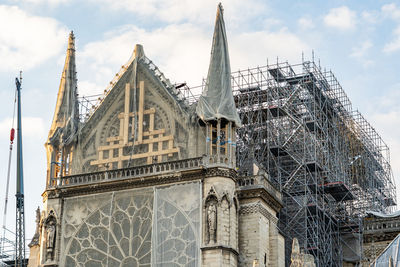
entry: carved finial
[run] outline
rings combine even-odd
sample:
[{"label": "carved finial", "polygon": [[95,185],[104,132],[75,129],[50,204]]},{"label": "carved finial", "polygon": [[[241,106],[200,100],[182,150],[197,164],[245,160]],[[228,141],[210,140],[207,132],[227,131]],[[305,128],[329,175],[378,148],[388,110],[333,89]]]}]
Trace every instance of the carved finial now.
[{"label": "carved finial", "polygon": [[38,205],[38,208],[36,210],[36,233],[39,233],[40,217],[40,208]]},{"label": "carved finial", "polygon": [[75,49],[75,37],[73,31],[71,31],[69,35],[68,44],[68,49]]},{"label": "carved finial", "polygon": [[217,14],[218,16],[220,12],[222,15],[224,11],[221,1],[218,5],[218,10]]}]

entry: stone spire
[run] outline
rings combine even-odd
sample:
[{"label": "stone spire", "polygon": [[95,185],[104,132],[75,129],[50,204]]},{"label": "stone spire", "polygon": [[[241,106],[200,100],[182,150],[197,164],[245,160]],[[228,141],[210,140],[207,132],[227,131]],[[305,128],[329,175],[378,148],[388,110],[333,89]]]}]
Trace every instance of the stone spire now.
[{"label": "stone spire", "polygon": [[242,125],[235,106],[231,85],[231,73],[229,55],[224,21],[223,16],[223,9],[220,3],[218,7],[213,38],[210,63],[208,73],[206,85],[202,95],[199,100],[196,110],[199,117],[204,121],[212,121],[220,119],[225,119],[229,121],[234,122],[237,127]]},{"label": "stone spire", "polygon": [[72,30],[69,36],[66,57],[59,88],[56,106],[52,124],[49,133],[49,138],[54,139],[60,132],[56,130],[61,128],[65,138],[71,135],[75,134],[79,120],[79,114],[77,98],[77,81],[75,59],[75,38]]}]

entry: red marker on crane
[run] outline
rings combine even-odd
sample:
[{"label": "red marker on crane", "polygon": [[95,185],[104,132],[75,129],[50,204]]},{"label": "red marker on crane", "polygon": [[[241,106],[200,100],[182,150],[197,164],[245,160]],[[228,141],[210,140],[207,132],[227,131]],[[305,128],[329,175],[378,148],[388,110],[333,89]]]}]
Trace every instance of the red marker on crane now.
[{"label": "red marker on crane", "polygon": [[10,134],[10,142],[12,145],[14,140],[15,134],[15,130],[16,129],[12,128]]}]

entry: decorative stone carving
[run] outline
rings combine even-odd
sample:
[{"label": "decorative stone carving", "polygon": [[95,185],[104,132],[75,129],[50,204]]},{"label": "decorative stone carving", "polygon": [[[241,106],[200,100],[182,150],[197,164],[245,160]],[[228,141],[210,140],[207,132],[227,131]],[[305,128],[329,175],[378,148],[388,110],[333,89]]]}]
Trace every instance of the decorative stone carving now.
[{"label": "decorative stone carving", "polygon": [[314,258],[311,254],[306,254],[300,251],[300,247],[297,238],[293,238],[292,248],[291,261],[290,267],[315,267]]},{"label": "decorative stone carving", "polygon": [[31,241],[28,245],[30,247],[34,246],[39,244],[40,230],[40,208],[38,207],[36,211],[36,230],[34,235]]},{"label": "decorative stone carving", "polygon": [[54,214],[54,211],[50,211],[50,212],[45,222],[45,232],[46,242],[45,240],[46,248],[46,258],[48,262],[53,261],[54,259],[55,252],[56,234],[56,229],[57,223],[56,218]]}]

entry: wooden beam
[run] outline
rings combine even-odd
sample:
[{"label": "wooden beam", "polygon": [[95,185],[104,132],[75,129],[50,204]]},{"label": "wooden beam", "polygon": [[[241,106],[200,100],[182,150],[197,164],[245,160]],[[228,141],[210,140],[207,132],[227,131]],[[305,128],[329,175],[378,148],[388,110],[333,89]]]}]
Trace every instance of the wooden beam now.
[{"label": "wooden beam", "polygon": [[[142,141],[140,144],[149,144],[159,142],[162,144],[163,141],[168,141],[171,143],[173,140],[173,136],[171,135],[167,135],[169,136],[160,136],[156,138],[143,140]],[[128,146],[130,146],[134,143],[131,142],[129,142],[125,145],[120,143],[118,144],[112,144],[98,147],[98,150],[101,151],[117,148]],[[136,142],[135,141],[134,145],[138,145],[140,143]],[[171,144],[170,146],[169,144],[169,148],[172,148]]]},{"label": "wooden beam", "polygon": [[141,144],[143,139],[143,120],[144,102],[144,81],[140,81],[139,88],[140,92],[139,93],[139,100],[138,119],[138,133],[137,140],[139,144]]},{"label": "wooden beam", "polygon": [[125,90],[125,94],[124,113],[124,122],[123,143],[126,145],[128,142],[128,138],[129,120],[129,114],[130,94],[130,84],[128,83],[126,83]]},{"label": "wooden beam", "polygon": [[146,152],[147,153],[136,154],[124,156],[123,155],[118,157],[119,158],[112,158],[92,161],[90,164],[93,165],[103,164],[107,163],[111,163],[125,160],[134,159],[145,158],[150,157],[163,155],[177,153],[179,152],[179,148],[172,148],[174,149],[169,149],[160,151]]}]

